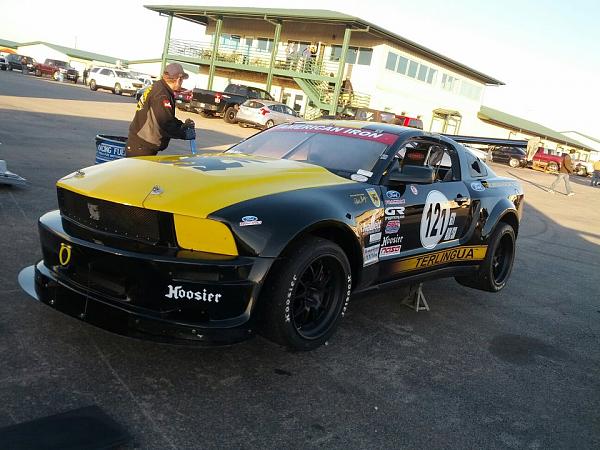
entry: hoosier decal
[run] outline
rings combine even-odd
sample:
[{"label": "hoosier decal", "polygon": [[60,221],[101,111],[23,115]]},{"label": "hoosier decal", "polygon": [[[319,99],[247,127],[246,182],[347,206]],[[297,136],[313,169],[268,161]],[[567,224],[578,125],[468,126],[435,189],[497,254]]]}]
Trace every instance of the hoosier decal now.
[{"label": "hoosier decal", "polygon": [[483,260],[486,254],[487,246],[467,246],[446,250],[440,251],[421,256],[405,259],[398,262],[400,270],[408,271],[422,269],[447,263],[462,261],[472,261]]}]

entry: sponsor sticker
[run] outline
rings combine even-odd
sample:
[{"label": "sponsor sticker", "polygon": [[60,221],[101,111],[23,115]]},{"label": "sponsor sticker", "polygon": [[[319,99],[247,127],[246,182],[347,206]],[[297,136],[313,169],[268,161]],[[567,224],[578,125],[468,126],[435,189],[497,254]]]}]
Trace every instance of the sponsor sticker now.
[{"label": "sponsor sticker", "polygon": [[418,190],[416,186],[414,185],[410,185],[410,189],[413,194],[414,195],[418,195]]},{"label": "sponsor sticker", "polygon": [[367,199],[367,197],[366,195],[362,193],[357,193],[359,194],[350,194],[350,197],[355,205],[360,205],[366,203]]},{"label": "sponsor sticker", "polygon": [[384,246],[398,245],[402,243],[403,239],[403,236],[384,236],[381,245]]},{"label": "sponsor sticker", "polygon": [[210,292],[203,288],[202,291],[186,290],[182,286],[178,286],[168,285],[168,292],[163,296],[170,299],[183,299],[206,302],[211,303],[218,303],[222,296],[222,294],[214,293]]},{"label": "sponsor sticker", "polygon": [[172,105],[168,99],[164,99],[163,102],[163,106],[166,108],[172,109]]},{"label": "sponsor sticker", "polygon": [[336,135],[375,141],[389,145],[394,143],[398,138],[396,134],[382,132],[377,130],[373,130],[327,125],[318,125],[302,123],[297,124],[291,124],[281,125],[277,127],[276,132],[289,131],[310,131],[316,133]]},{"label": "sponsor sticker", "polygon": [[387,221],[385,228],[385,234],[397,234],[400,229],[400,220],[396,219],[391,220]]},{"label": "sponsor sticker", "polygon": [[401,251],[401,246],[399,245],[395,245],[397,246],[393,246],[381,247],[380,252],[380,258],[392,256],[399,255]]},{"label": "sponsor sticker", "polygon": [[374,188],[369,188],[365,190],[368,194],[373,204],[376,208],[380,207],[381,203],[379,196]]},{"label": "sponsor sticker", "polygon": [[405,207],[400,206],[397,206],[393,207],[386,207],[385,210],[385,216],[389,216],[401,218],[404,218],[404,215]]},{"label": "sponsor sticker", "polygon": [[368,177],[370,177],[374,174],[371,172],[366,170],[360,169],[357,172],[357,174],[362,175]]},{"label": "sponsor sticker", "polygon": [[450,203],[444,194],[437,190],[433,190],[428,193],[421,219],[420,230],[420,238],[422,246],[427,249],[433,249],[441,240],[444,236],[449,225],[450,215]]},{"label": "sponsor sticker", "polygon": [[481,182],[477,181],[471,183],[471,188],[475,191],[484,191],[485,189]]},{"label": "sponsor sticker", "polygon": [[429,254],[398,261],[398,270],[406,271],[417,270],[448,263],[463,261],[472,261],[483,260],[486,254],[487,246],[466,246],[452,249],[434,252]]},{"label": "sponsor sticker", "polygon": [[382,233],[380,232],[372,234],[369,235],[369,244],[378,243],[381,239]]},{"label": "sponsor sticker", "polygon": [[256,216],[244,216],[239,224],[241,226],[261,225],[263,221],[259,220]]},{"label": "sponsor sticker", "polygon": [[405,204],[405,199],[395,199],[391,200],[385,200],[385,205],[401,205]]},{"label": "sponsor sticker", "polygon": [[368,247],[364,248],[363,253],[363,266],[365,267],[371,265],[375,263],[379,260],[379,252],[380,246],[378,245]]},{"label": "sponsor sticker", "polygon": [[361,228],[363,233],[366,234],[380,231],[381,227],[381,223],[379,221],[375,221],[375,222],[368,223],[366,224],[362,224]]},{"label": "sponsor sticker", "polygon": [[402,196],[401,195],[398,191],[392,190],[388,190],[386,193],[387,200],[388,199],[398,199]]},{"label": "sponsor sticker", "polygon": [[366,176],[358,174],[352,174],[350,178],[354,181],[361,182],[365,182],[369,179]]}]

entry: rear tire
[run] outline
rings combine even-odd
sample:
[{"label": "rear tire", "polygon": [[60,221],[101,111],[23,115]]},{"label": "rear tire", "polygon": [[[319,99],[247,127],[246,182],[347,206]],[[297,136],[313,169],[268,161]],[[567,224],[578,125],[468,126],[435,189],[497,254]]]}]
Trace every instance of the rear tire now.
[{"label": "rear tire", "polygon": [[42,73],[40,69],[36,69],[35,72],[35,76],[40,77],[42,76]]},{"label": "rear tire", "polygon": [[504,288],[512,270],[515,254],[515,230],[509,225],[505,223],[499,223],[493,233],[488,243],[487,254],[476,275],[467,277],[463,276],[455,278],[457,282],[465,286],[481,290],[492,292],[497,292]]},{"label": "rear tire", "polygon": [[272,120],[268,120],[265,124],[265,129],[266,129],[270,128],[274,126],[274,121]]},{"label": "rear tire", "polygon": [[230,123],[235,123],[236,119],[237,112],[235,108],[233,107],[228,107],[225,111],[223,118],[225,122]]},{"label": "rear tire", "polygon": [[559,168],[557,163],[553,162],[552,162],[547,165],[546,170],[549,172],[558,172]]},{"label": "rear tire", "polygon": [[351,290],[351,268],[345,253],[336,243],[320,238],[310,237],[294,244],[286,251],[283,258],[272,270],[263,289],[258,307],[259,333],[271,340],[293,350],[305,351],[314,349],[322,345],[330,338],[347,309]]},{"label": "rear tire", "polygon": [[57,71],[53,72],[52,77],[54,81],[58,81],[59,79],[59,73],[60,72]]},{"label": "rear tire", "polygon": [[510,158],[509,162],[509,166],[513,168],[516,168],[520,166],[520,161],[516,158]]},{"label": "rear tire", "polygon": [[96,80],[91,80],[89,84],[90,90],[95,91],[97,90],[97,85],[95,81]]},{"label": "rear tire", "polygon": [[116,83],[113,90],[113,93],[117,95],[122,95],[123,91],[122,90],[120,83]]}]

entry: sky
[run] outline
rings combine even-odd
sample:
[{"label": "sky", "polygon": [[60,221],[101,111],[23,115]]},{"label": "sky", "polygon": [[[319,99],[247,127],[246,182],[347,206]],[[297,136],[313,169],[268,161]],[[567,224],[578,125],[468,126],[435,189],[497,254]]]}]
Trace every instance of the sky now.
[{"label": "sky", "polygon": [[[487,0],[389,0],[370,1],[340,0],[305,0],[290,7],[333,10],[361,18],[504,82],[506,86],[486,88],[483,100],[484,105],[536,122],[558,131],[576,131],[600,139],[600,121],[597,116],[600,103],[600,1],[596,0]],[[0,0],[1,17],[0,38],[20,42],[40,40],[124,59],[158,58],[162,51],[167,19],[143,7],[149,4],[172,5],[237,6],[272,8],[288,8],[284,2],[268,0],[199,0],[194,2],[183,0],[102,0],[95,2],[65,0],[54,2],[47,0]],[[199,26],[175,19],[172,32],[173,38],[194,40],[203,31]]]}]

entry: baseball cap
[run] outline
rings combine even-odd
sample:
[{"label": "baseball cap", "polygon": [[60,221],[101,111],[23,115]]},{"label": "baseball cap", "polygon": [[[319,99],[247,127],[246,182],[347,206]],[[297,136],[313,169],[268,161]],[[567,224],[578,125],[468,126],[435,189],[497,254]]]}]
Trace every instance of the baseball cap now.
[{"label": "baseball cap", "polygon": [[165,68],[164,73],[169,75],[170,78],[176,78],[180,76],[184,79],[188,79],[189,75],[185,72],[181,64],[177,63],[170,63],[172,64],[168,64]]}]

